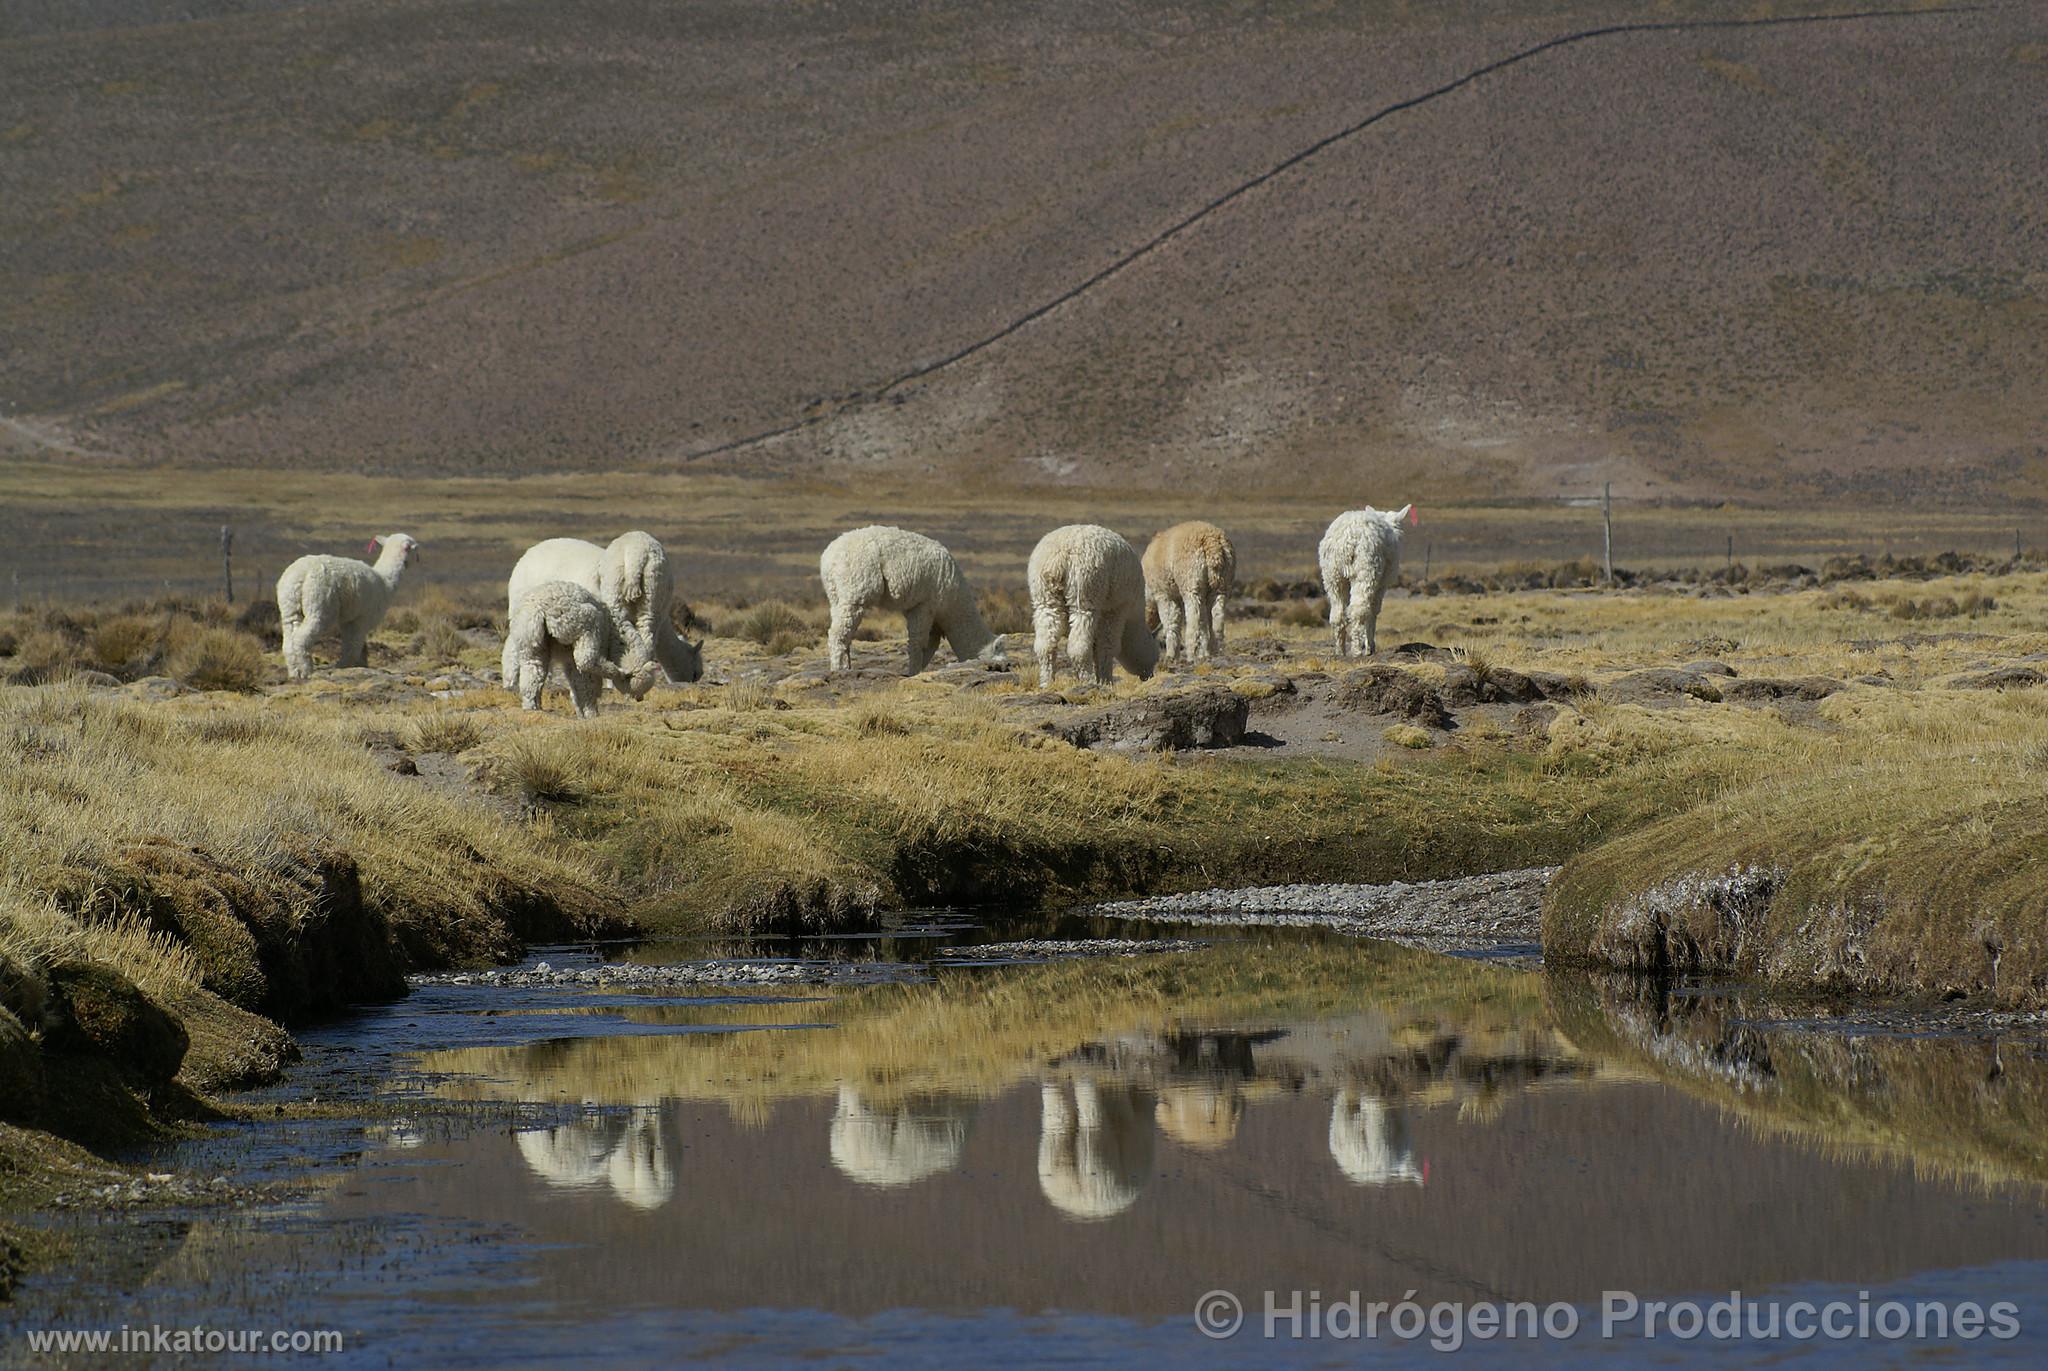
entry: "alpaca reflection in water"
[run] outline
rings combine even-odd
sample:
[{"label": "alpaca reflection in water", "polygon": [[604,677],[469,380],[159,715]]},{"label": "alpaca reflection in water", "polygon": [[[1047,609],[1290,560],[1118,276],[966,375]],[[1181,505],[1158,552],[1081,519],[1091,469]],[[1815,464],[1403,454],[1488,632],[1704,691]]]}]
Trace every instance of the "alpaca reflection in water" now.
[{"label": "alpaca reflection in water", "polygon": [[1235,1087],[1171,1086],[1163,1090],[1154,1112],[1160,1131],[1185,1147],[1203,1151],[1223,1149],[1235,1138],[1244,1110],[1243,1096]]},{"label": "alpaca reflection in water", "polygon": [[1144,1091],[1082,1079],[1066,1084],[1046,1081],[1041,1090],[1042,1113],[1038,1168],[1041,1189],[1051,1204],[1070,1217],[1083,1220],[1108,1219],[1132,1206],[1153,1170],[1154,1136],[1151,1104]]},{"label": "alpaca reflection in water", "polygon": [[1348,1087],[1335,1095],[1328,1137],[1329,1150],[1340,1169],[1354,1183],[1367,1186],[1426,1183],[1426,1166],[1417,1166],[1405,1107]]},{"label": "alpaca reflection in water", "polygon": [[517,1132],[514,1140],[528,1167],[552,1188],[587,1189],[605,1183],[617,1198],[638,1209],[651,1210],[666,1204],[674,1195],[675,1178],[660,1131],[658,1110],[640,1106],[624,1116],[597,1113],[576,1122]]},{"label": "alpaca reflection in water", "polygon": [[885,1188],[908,1186],[959,1166],[975,1108],[968,1101],[939,1097],[913,1098],[890,1110],[875,1109],[851,1086],[841,1085],[829,1135],[830,1160],[839,1171],[860,1184]]}]

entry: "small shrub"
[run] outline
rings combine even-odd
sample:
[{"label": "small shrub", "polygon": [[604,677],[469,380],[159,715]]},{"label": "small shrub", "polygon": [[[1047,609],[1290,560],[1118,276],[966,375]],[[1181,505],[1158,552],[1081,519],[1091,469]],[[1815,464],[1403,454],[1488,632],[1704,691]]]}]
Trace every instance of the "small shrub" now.
[{"label": "small shrub", "polygon": [[91,641],[91,659],[97,668],[118,676],[131,677],[143,674],[144,669],[157,652],[162,635],[160,625],[135,615],[115,615],[102,620],[93,630]]},{"label": "small shrub", "polygon": [[86,664],[78,642],[59,628],[31,629],[19,639],[14,656],[14,664],[17,670],[27,670],[46,677],[53,674],[77,670]]},{"label": "small shrub", "polygon": [[483,738],[484,730],[474,719],[462,714],[447,713],[426,716],[415,721],[409,731],[409,751],[416,753],[441,753],[456,755],[476,746]]},{"label": "small shrub", "polygon": [[1853,589],[1844,587],[1832,591],[1819,601],[1819,607],[1825,610],[1841,610],[1861,612],[1869,610],[1871,606],[1869,599]]},{"label": "small shrub", "polygon": [[811,627],[799,612],[782,601],[766,601],[755,606],[721,627],[719,636],[741,639],[768,646],[780,635],[804,633]]},{"label": "small shrub", "polygon": [[1328,612],[1327,600],[1322,599],[1289,601],[1277,616],[1278,622],[1284,625],[1299,627],[1315,627],[1326,623]]},{"label": "small shrub", "polygon": [[421,617],[417,610],[409,607],[392,610],[385,618],[384,625],[395,633],[406,635],[419,633],[421,626]]},{"label": "small shrub", "polygon": [[792,631],[782,631],[777,633],[764,644],[767,653],[778,656],[790,654],[801,650],[806,647],[813,641],[814,635]]},{"label": "small shrub", "polygon": [[188,634],[172,651],[167,666],[168,674],[189,687],[202,690],[252,691],[264,680],[265,664],[261,646],[256,639],[236,629],[223,627],[205,627]]},{"label": "small shrub", "polygon": [[191,721],[187,726],[192,736],[202,743],[245,745],[276,736],[281,732],[275,722],[261,715],[240,711],[234,713]]},{"label": "small shrub", "polygon": [[432,619],[413,641],[412,648],[413,653],[431,663],[450,663],[458,661],[462,652],[469,646],[469,641],[463,633],[450,619],[444,617]]},{"label": "small shrub", "polygon": [[1401,747],[1411,749],[1427,749],[1435,746],[1435,736],[1428,730],[1412,724],[1393,724],[1384,729],[1382,737],[1387,741]]},{"label": "small shrub", "polygon": [[980,610],[990,630],[998,634],[1029,633],[1033,631],[1032,609],[1028,594],[1015,586],[1003,586],[993,589],[983,589],[978,596]]},{"label": "small shrub", "polygon": [[1958,599],[1958,609],[1961,614],[1975,619],[1993,611],[1998,607],[1994,597],[1978,590],[1970,590]]},{"label": "small shrub", "polygon": [[18,640],[14,631],[10,629],[0,629],[0,656],[15,656],[18,644]]}]

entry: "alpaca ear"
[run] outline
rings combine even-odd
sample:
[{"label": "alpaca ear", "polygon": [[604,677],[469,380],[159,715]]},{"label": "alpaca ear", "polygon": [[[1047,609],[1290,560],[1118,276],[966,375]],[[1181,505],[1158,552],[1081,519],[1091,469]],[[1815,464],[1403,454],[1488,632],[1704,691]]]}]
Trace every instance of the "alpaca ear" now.
[{"label": "alpaca ear", "polygon": [[1419,517],[1411,503],[1395,513],[1393,519],[1397,525],[1403,522],[1416,527],[1419,523]]},{"label": "alpaca ear", "polygon": [[376,553],[381,542],[381,538],[372,537],[366,545],[366,552],[372,555]]}]

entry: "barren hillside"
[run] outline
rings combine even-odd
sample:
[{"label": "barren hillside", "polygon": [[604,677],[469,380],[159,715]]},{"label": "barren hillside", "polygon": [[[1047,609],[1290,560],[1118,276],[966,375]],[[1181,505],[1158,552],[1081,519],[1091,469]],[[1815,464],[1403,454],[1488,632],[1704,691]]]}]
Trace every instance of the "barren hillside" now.
[{"label": "barren hillside", "polygon": [[0,447],[176,463],[503,472],[648,464],[835,476],[973,472],[995,482],[1367,490],[1425,484],[1440,498],[1580,492],[1610,478],[1627,494],[1869,503],[1910,497],[1977,506],[2048,501],[2048,9],[2030,4],[1806,22],[1822,5],[1583,1],[1142,4],[1081,0],[816,3],[490,0],[21,4],[0,18]]}]

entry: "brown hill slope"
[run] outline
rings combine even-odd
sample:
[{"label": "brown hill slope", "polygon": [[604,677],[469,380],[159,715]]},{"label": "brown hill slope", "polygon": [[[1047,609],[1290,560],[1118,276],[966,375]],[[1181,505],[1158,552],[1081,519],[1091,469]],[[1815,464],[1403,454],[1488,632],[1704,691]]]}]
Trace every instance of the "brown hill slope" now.
[{"label": "brown hill slope", "polygon": [[[110,0],[102,27],[79,28],[76,8],[0,41],[0,371],[13,441],[157,460],[452,471],[704,463],[743,470],[976,474],[1001,480],[1365,489],[1426,482],[1437,497],[1580,491],[1609,476],[1628,494],[2039,502],[2048,492],[2048,14],[2032,5],[1815,22],[1726,25],[1730,5],[1684,0],[1654,6],[1655,29],[1588,34],[1648,10],[1608,0],[1150,5],[1041,0],[926,5],[376,0],[277,10],[216,0],[217,18],[143,26],[161,7]],[[1233,196],[1231,192],[1347,126],[1471,76]],[[1825,13],[1821,5],[1743,5],[1744,20]],[[1566,35],[1589,35],[1476,77],[1499,60]],[[1134,261],[1039,317],[1032,314],[1135,253]],[[786,438],[701,454],[796,422]]]}]

